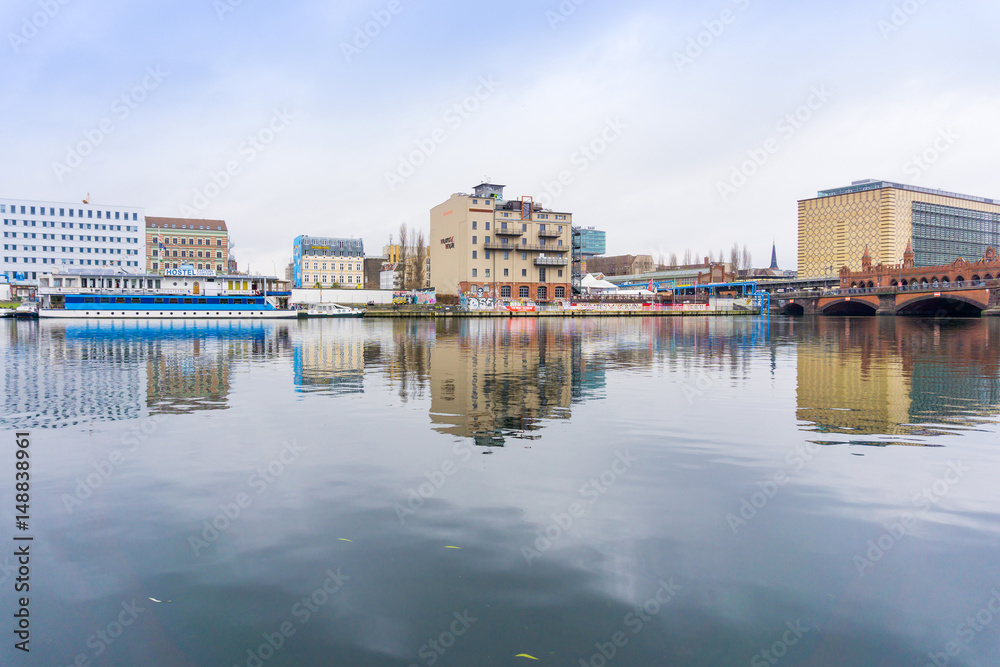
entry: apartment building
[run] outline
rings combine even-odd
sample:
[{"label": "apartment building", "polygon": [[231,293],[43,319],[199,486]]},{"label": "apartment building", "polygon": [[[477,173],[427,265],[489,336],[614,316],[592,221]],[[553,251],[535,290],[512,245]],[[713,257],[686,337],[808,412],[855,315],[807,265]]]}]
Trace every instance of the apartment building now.
[{"label": "apartment building", "polygon": [[430,211],[430,258],[434,273],[432,282],[439,295],[492,295],[500,299],[530,299],[543,302],[570,296],[572,229],[572,214],[545,210],[530,197],[507,201],[504,197],[504,185],[482,183],[474,188],[471,194],[457,193]]},{"label": "apartment building", "polygon": [[293,256],[293,284],[294,288],[328,287],[338,285],[342,288],[362,288],[364,284],[364,251],[363,242],[359,239],[320,237],[301,235],[294,239]]},{"label": "apartment building", "polygon": [[145,219],[143,208],[81,203],[49,202],[0,198],[0,217],[3,221],[3,252],[0,256],[0,274],[5,274],[10,280],[37,281],[39,273],[52,272],[57,266],[120,268],[131,273],[141,273],[145,239],[140,231]]},{"label": "apartment building", "polygon": [[146,217],[146,272],[163,274],[165,269],[176,269],[183,265],[190,265],[199,270],[210,270],[218,274],[229,273],[229,240],[228,229],[225,221],[178,218]]}]

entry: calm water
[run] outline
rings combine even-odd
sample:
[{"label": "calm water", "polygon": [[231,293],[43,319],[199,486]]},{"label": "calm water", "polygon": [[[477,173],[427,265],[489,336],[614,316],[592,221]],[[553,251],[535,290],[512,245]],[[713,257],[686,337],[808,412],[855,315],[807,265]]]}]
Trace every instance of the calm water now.
[{"label": "calm water", "polygon": [[[0,555],[1,664],[70,665],[80,656],[101,665],[472,665],[1000,665],[1000,585],[1000,321],[929,322],[898,319],[737,320],[693,318],[571,321],[318,321],[266,324],[1,322],[0,476],[13,479],[14,429],[32,432],[32,653],[27,660],[13,650],[10,556]],[[0,538],[9,546],[14,524],[12,484],[3,482]]]}]

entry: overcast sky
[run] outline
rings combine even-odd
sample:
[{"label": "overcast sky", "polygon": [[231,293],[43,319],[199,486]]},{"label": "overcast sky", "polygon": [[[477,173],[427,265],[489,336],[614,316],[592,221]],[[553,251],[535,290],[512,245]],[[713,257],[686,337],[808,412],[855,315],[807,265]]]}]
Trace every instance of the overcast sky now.
[{"label": "overcast sky", "polygon": [[508,186],[507,197],[529,196],[575,216],[575,223],[608,231],[608,253],[716,253],[747,242],[757,265],[767,265],[773,237],[782,268],[796,268],[796,201],[862,178],[879,178],[998,198],[995,157],[1000,151],[1000,89],[996,85],[998,2],[941,0],[809,2],[742,0],[701,3],[580,0],[492,3],[289,0],[279,3],[262,0],[4,0],[0,7],[4,39],[0,49],[0,197],[77,202],[89,193],[94,203],[145,207],[147,215],[222,218],[228,222],[241,268],[282,272],[296,234],[362,237],[368,254],[377,254],[402,221],[428,230],[430,207],[489,178]]}]

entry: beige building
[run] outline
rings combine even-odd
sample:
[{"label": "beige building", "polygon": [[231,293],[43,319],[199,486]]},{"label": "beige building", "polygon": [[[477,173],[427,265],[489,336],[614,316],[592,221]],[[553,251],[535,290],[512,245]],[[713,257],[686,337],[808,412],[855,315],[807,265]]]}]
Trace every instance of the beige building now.
[{"label": "beige building", "polygon": [[461,295],[493,296],[500,299],[527,299],[545,301],[570,297],[571,214],[544,210],[529,197],[508,201],[503,198],[503,185],[484,183],[475,187],[472,194],[457,193],[430,211],[430,258],[434,273],[432,282],[439,295]]},{"label": "beige building", "polygon": [[165,269],[171,268],[175,269],[183,265],[192,265],[195,269],[215,271],[218,275],[227,272],[229,267],[229,241],[227,225],[223,220],[201,220],[182,218],[168,218],[146,217],[146,272],[162,274]]},{"label": "beige building", "polygon": [[[383,255],[387,262],[402,265],[400,261],[402,254],[402,247],[398,244],[390,244],[383,247]],[[415,286],[411,285],[408,289],[412,289],[427,288],[431,287],[430,262],[430,246],[424,248],[424,277],[422,285]],[[407,253],[405,264],[406,282],[411,282],[415,273],[418,259],[412,248]],[[398,280],[399,286],[397,289],[403,289],[403,276],[401,270]]]},{"label": "beige building", "polygon": [[959,257],[967,259],[982,257],[986,248],[1000,245],[1000,201],[881,181],[856,181],[850,186],[820,192],[816,198],[798,202],[798,274],[800,278],[835,277],[842,267],[859,272],[865,247],[869,247],[873,264],[900,264],[908,242],[913,244],[916,266],[932,266],[949,264]]},{"label": "beige building", "polygon": [[585,270],[589,273],[600,273],[608,276],[631,275],[650,273],[657,270],[652,255],[620,255],[618,256],[609,256],[593,257],[586,260]]}]

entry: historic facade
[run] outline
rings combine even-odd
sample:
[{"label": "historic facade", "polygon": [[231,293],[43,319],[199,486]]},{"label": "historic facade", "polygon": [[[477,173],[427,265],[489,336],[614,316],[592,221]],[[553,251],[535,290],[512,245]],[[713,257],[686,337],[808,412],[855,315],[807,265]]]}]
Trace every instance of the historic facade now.
[{"label": "historic facade", "polygon": [[873,266],[870,249],[866,246],[861,259],[862,271],[852,271],[845,265],[840,271],[840,288],[906,287],[916,284],[928,286],[953,286],[960,284],[972,287],[984,282],[1000,278],[1000,261],[994,248],[988,247],[981,260],[970,262],[961,257],[949,264],[945,265],[920,267],[915,265],[912,245],[908,243],[905,250],[902,263],[890,265],[880,263]]}]

